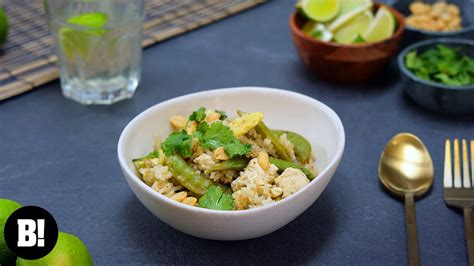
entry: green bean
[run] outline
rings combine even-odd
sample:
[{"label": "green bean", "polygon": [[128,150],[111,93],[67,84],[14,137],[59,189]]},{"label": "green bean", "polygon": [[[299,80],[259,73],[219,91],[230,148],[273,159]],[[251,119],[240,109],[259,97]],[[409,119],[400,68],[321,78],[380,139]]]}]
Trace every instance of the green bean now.
[{"label": "green bean", "polygon": [[314,179],[314,175],[312,174],[310,170],[298,164],[283,160],[271,157],[269,160],[271,164],[275,165],[281,173],[281,171],[283,171],[288,168],[295,168],[301,170],[310,180]]},{"label": "green bean", "polygon": [[311,150],[312,152],[311,144],[302,136],[296,133],[290,131],[280,130],[271,130],[279,137],[286,132],[288,140],[294,145],[294,149],[295,155],[298,160],[303,163],[308,163],[310,160],[312,155]]},{"label": "green bean", "polygon": [[239,170],[239,171],[243,169],[248,165],[249,159],[247,158],[231,158],[233,159],[226,160],[216,164],[207,171],[211,172],[215,171],[232,170]]},{"label": "green bean", "polygon": [[[262,121],[255,127],[256,131],[261,134],[265,137],[263,138],[268,137],[272,142],[275,148],[277,154],[283,159],[291,162],[291,158],[287,152],[285,148],[280,142],[278,137],[265,125],[263,121]],[[242,116],[246,112],[238,111],[237,110],[238,115]]]},{"label": "green bean", "polygon": [[190,191],[200,196],[204,194],[211,185],[220,185],[203,176],[197,171],[188,165],[184,159],[177,155],[167,156],[167,164],[173,176],[179,183]]}]

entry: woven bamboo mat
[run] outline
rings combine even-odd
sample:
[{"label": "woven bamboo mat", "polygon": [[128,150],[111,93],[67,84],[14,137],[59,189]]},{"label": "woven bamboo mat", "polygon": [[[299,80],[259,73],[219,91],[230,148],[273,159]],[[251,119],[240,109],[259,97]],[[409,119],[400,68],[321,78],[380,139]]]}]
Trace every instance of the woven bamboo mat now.
[{"label": "woven bamboo mat", "polygon": [[[10,31],[7,42],[0,51],[0,101],[27,91],[58,78],[58,71],[55,65],[57,58],[54,52],[53,40],[47,27],[41,1],[37,0],[7,0],[3,7],[9,19]],[[167,39],[184,33],[232,15],[238,12],[255,6],[264,1],[258,0],[146,0],[146,16],[144,24],[144,31],[143,46],[146,47]]]}]

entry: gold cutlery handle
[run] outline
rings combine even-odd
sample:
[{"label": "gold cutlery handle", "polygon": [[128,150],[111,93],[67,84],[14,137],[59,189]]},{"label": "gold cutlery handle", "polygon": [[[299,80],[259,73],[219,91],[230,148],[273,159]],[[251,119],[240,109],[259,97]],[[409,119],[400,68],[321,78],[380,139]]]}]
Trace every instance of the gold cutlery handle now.
[{"label": "gold cutlery handle", "polygon": [[474,265],[474,228],[472,216],[472,208],[468,207],[464,207],[464,217],[465,235],[467,247],[468,257],[469,261],[469,265]]},{"label": "gold cutlery handle", "polygon": [[419,266],[420,264],[419,252],[418,241],[417,231],[416,218],[414,202],[414,198],[413,194],[405,194],[405,207],[407,234],[408,254],[409,266]]}]

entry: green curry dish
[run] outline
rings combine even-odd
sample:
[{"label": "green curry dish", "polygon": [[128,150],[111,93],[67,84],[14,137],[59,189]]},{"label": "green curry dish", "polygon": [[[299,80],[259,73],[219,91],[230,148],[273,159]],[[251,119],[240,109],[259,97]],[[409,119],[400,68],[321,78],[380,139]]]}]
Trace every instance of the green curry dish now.
[{"label": "green curry dish", "polygon": [[199,199],[198,204],[199,207],[204,208],[218,210],[233,210],[234,201],[231,193],[226,192],[218,186],[212,186],[209,187],[205,194]]},{"label": "green curry dish", "polygon": [[163,152],[168,156],[175,154],[178,154],[185,158],[189,158],[192,154],[192,137],[184,130],[180,131],[171,133],[168,137],[163,143],[162,146]]},{"label": "green curry dish", "polygon": [[193,136],[199,139],[201,145],[205,148],[212,149],[216,149],[223,146],[225,151],[230,158],[237,156],[241,156],[245,155],[251,151],[251,145],[247,144],[242,144],[234,135],[231,129],[223,124],[220,120],[209,125],[205,122],[201,122]]},{"label": "green curry dish", "polygon": [[456,49],[439,44],[434,48],[432,48],[420,54],[415,50],[409,52],[405,57],[405,66],[416,75],[422,79],[451,86],[462,86],[474,84],[474,59],[460,54],[457,49]]}]

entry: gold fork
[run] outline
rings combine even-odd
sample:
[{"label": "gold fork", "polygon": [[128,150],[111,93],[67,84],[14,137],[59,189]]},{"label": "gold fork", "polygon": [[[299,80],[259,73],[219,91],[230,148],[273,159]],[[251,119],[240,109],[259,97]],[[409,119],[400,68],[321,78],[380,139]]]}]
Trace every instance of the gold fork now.
[{"label": "gold fork", "polygon": [[[472,209],[474,206],[474,183],[471,179],[470,167],[474,172],[474,140],[470,140],[471,159],[469,163],[468,147],[467,142],[464,138],[462,141],[462,168],[461,165],[461,156],[459,140],[455,138],[454,143],[454,149],[453,153],[454,157],[454,172],[453,172],[451,152],[451,141],[446,139],[445,148],[444,186],[444,197],[447,205],[463,209],[464,215],[465,235],[469,261],[469,265],[474,265],[474,227],[472,215]],[[473,179],[474,177],[474,173],[472,173]]]}]

